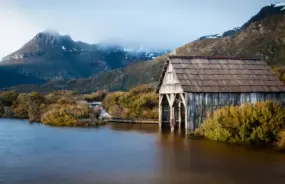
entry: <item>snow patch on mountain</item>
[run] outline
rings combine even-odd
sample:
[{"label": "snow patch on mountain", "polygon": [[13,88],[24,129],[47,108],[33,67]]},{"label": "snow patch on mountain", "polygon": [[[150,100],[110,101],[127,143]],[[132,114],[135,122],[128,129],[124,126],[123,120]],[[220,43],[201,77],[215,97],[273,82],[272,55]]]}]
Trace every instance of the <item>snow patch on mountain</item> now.
[{"label": "snow patch on mountain", "polygon": [[285,6],[285,2],[280,2],[272,4],[274,7],[281,7]]},{"label": "snow patch on mountain", "polygon": [[222,36],[220,34],[216,34],[214,35],[208,35],[207,38],[211,39],[220,38]]},{"label": "snow patch on mountain", "polygon": [[220,38],[223,36],[220,34],[214,34],[212,35],[207,35],[199,38],[198,40],[209,39],[215,39]]},{"label": "snow patch on mountain", "polygon": [[19,59],[23,59],[24,57],[24,55],[22,54],[13,54],[15,55],[6,56],[8,57],[3,57],[1,61],[0,62],[13,59],[18,60]]},{"label": "snow patch on mountain", "polygon": [[267,5],[269,6],[276,7],[281,7],[281,11],[285,10],[285,2],[279,2],[271,4]]}]

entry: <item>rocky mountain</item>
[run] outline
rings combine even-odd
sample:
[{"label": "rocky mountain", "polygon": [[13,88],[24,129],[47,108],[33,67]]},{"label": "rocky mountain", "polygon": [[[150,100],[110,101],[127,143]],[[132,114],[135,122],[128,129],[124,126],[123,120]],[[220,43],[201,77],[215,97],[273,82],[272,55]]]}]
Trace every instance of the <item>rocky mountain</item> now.
[{"label": "rocky mountain", "polygon": [[256,22],[261,21],[270,16],[277,15],[281,14],[281,15],[285,13],[285,3],[274,3],[276,4],[271,4],[262,8],[256,15],[251,18],[245,23],[240,27],[237,27],[227,31],[221,34],[216,34],[204,36],[201,37],[197,40],[210,39],[223,38],[228,36],[232,36],[236,35],[242,31],[243,31],[249,26],[253,23]]},{"label": "rocky mountain", "polygon": [[[75,41],[68,35],[61,35],[55,32],[41,32],[23,46],[22,48],[3,58],[0,64],[0,69],[4,67],[7,72],[16,73],[18,75],[46,81],[55,80],[68,80],[91,76],[103,71],[107,71],[127,66],[136,62],[150,60],[156,57],[164,54],[169,51],[154,51],[132,50],[128,50],[116,45],[96,44],[88,44],[83,42]],[[8,82],[4,84],[0,82],[0,87],[3,87],[15,84]],[[31,79],[29,83],[35,83]]]},{"label": "rocky mountain", "polygon": [[[231,32],[221,34],[221,36],[216,38],[210,37],[202,39],[198,39],[192,42],[174,50],[171,54],[184,55],[219,56],[244,57],[263,58],[271,66],[285,66],[285,4],[272,4],[261,9],[259,13],[255,15],[239,28],[235,29]],[[17,89],[26,90],[29,88],[35,90],[45,91],[61,89],[68,89],[75,90],[79,92],[90,92],[98,89],[117,90],[126,90],[139,84],[146,83],[155,85],[158,80],[166,55],[156,58],[151,61],[138,63],[122,68],[106,72],[101,72],[92,77],[75,80],[71,80],[67,82],[50,82],[44,85],[38,86],[31,86],[27,87],[23,86],[14,88],[11,89]]]}]

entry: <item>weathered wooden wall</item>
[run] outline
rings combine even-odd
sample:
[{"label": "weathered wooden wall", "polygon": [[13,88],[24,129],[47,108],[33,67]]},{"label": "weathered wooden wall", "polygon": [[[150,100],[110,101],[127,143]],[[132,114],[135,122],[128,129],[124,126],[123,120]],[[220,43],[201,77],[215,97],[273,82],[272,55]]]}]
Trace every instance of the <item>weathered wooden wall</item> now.
[{"label": "weathered wooden wall", "polygon": [[205,119],[208,112],[212,113],[215,110],[223,106],[238,105],[245,103],[254,103],[260,101],[271,100],[281,102],[285,106],[285,93],[188,93],[188,105],[187,112],[188,116],[187,121],[187,127],[189,128],[191,127],[198,128]]}]

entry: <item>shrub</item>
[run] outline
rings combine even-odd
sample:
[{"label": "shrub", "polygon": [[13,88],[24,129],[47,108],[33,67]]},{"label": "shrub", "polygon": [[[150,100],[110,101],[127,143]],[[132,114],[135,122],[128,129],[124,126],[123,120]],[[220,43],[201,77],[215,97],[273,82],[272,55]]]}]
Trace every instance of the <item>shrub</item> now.
[{"label": "shrub", "polygon": [[281,130],[278,135],[278,139],[277,144],[278,149],[285,151],[285,130]]},{"label": "shrub", "polygon": [[121,108],[120,103],[119,101],[121,96],[122,96],[126,93],[124,92],[112,92],[114,93],[109,93],[105,98],[103,102],[103,106],[105,107],[108,112],[109,113],[113,116],[121,116],[126,112],[122,112],[124,111],[122,107]]},{"label": "shrub", "polygon": [[29,94],[28,107],[28,112],[29,120],[33,122],[40,122],[42,113],[43,113],[45,108],[46,108],[45,100],[44,96],[39,93],[35,92]]},{"label": "shrub", "polygon": [[221,141],[232,143],[245,144],[251,144],[264,145],[273,143],[277,139],[279,131],[285,126],[285,108],[278,104],[270,101],[264,102],[259,102],[255,104],[244,104],[240,106],[231,106],[222,108],[214,112],[213,116],[208,115],[208,116],[204,123],[196,130],[196,134],[203,136],[208,139],[212,140]]},{"label": "shrub", "polygon": [[60,104],[59,100],[63,98],[62,97],[74,98],[73,97],[74,92],[73,91],[65,90],[60,90],[62,91],[58,91],[51,93],[47,94],[45,97],[46,100],[48,104],[54,104],[59,102]]},{"label": "shrub", "polygon": [[130,92],[117,92],[111,93],[107,95],[103,102],[103,105],[108,111],[112,116],[117,116],[125,118],[130,118],[153,119],[157,119],[158,117],[157,108],[158,110],[158,96],[155,92],[153,88],[152,88],[147,85],[142,85],[137,87],[130,90]]},{"label": "shrub", "polygon": [[[73,95],[72,91],[60,91],[49,94],[45,96],[37,92],[27,93],[18,94],[13,91],[8,91],[0,94],[0,117],[14,117],[28,119],[33,122],[41,122],[45,124],[59,126],[77,126],[81,118],[89,118],[92,112],[87,103],[79,103],[77,97]],[[101,112],[98,110],[97,115]]]},{"label": "shrub", "polygon": [[98,91],[96,93],[86,94],[82,96],[83,99],[89,102],[94,101],[103,101],[106,96],[108,93],[106,90],[102,90]]},{"label": "shrub", "polygon": [[13,106],[14,116],[18,118],[23,118],[28,119],[33,122],[40,122],[41,116],[43,112],[47,105],[46,106],[46,101],[44,97],[44,96],[39,93],[35,92],[34,92],[26,94],[24,93],[23,93],[19,95]]},{"label": "shrub", "polygon": [[29,118],[28,113],[29,103],[27,102],[31,101],[28,99],[30,98],[29,94],[28,94],[23,93],[19,95],[14,105],[14,109],[15,117],[20,118],[27,119]]},{"label": "shrub", "polygon": [[54,103],[59,104],[76,104],[76,101],[73,96],[69,95],[66,95],[61,97]]},{"label": "shrub", "polygon": [[41,122],[48,125],[59,126],[77,126],[81,118],[89,118],[90,114],[90,110],[87,104],[66,104],[62,105],[57,104],[53,105],[42,115]]},{"label": "shrub", "polygon": [[17,92],[13,91],[4,91],[6,92],[2,92],[0,95],[0,98],[4,106],[10,106],[14,103],[12,102],[15,102],[19,94]]},{"label": "shrub", "polygon": [[273,68],[273,70],[278,78],[285,84],[285,67],[277,67]]},{"label": "shrub", "polygon": [[14,113],[11,106],[14,104],[19,94],[14,91],[7,91],[0,93],[0,117],[8,117],[6,118],[13,117],[14,115]]},{"label": "shrub", "polygon": [[153,92],[154,90],[151,86],[146,84],[141,84],[143,85],[140,85],[131,89],[130,88],[130,93],[135,94],[139,94]]}]

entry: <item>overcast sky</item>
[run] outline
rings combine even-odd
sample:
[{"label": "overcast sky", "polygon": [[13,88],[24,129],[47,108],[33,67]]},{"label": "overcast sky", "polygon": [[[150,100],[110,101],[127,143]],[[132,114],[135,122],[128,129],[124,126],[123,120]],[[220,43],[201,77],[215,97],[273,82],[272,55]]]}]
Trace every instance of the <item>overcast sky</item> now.
[{"label": "overcast sky", "polygon": [[148,48],[174,48],[189,42],[203,35],[218,33],[240,26],[260,10],[263,6],[276,2],[276,0],[0,0],[0,58],[18,49],[26,42],[41,31],[48,30],[55,30],[62,34],[69,34],[73,39],[93,43],[103,41],[124,43],[129,46],[141,44]]}]

